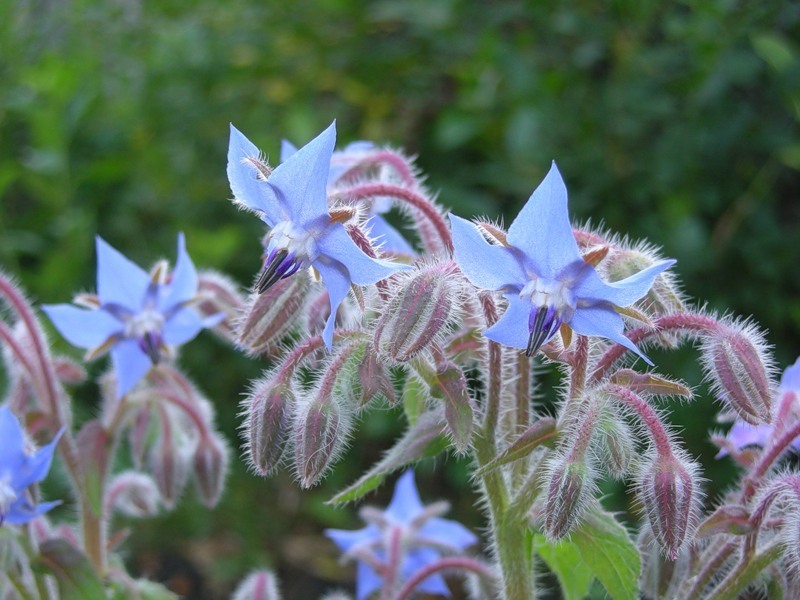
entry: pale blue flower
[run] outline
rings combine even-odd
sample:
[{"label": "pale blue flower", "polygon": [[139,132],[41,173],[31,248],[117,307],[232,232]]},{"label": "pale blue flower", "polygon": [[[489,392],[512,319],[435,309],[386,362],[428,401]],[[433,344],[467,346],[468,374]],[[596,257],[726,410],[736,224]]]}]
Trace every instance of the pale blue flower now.
[{"label": "pale blue flower", "polygon": [[283,162],[267,176],[258,168],[260,151],[232,125],[227,168],[230,185],[237,203],[257,214],[271,228],[267,237],[264,269],[256,285],[258,291],[263,292],[280,279],[288,277],[301,269],[313,266],[321,276],[328,292],[331,310],[322,336],[328,348],[332,346],[333,330],[337,309],[346,296],[352,284],[361,285],[373,284],[387,277],[403,266],[370,257],[357,247],[341,223],[331,221],[327,199],[327,185],[336,134],[334,122],[326,130]]},{"label": "pale blue flower", "polygon": [[509,306],[498,322],[484,332],[486,337],[504,345],[525,350],[530,357],[557,332],[563,323],[579,334],[607,338],[635,352],[652,364],[623,333],[624,323],[616,308],[630,306],[647,293],[657,275],[674,264],[675,260],[663,260],[623,280],[611,283],[604,282],[592,266],[583,260],[573,233],[567,210],[567,190],[554,162],[549,172],[508,229],[507,246],[489,244],[474,225],[454,215],[450,214],[455,258],[464,275],[478,288],[503,291]]},{"label": "pale blue flower", "polygon": [[[363,600],[382,587],[384,577],[364,558],[365,554],[371,555],[376,562],[383,563],[387,560],[388,546],[394,538],[401,540],[402,561],[399,574],[402,581],[407,580],[421,569],[439,560],[444,555],[459,554],[479,540],[475,535],[458,522],[437,517],[448,508],[446,503],[439,503],[426,507],[421,501],[415,485],[413,471],[408,471],[398,479],[390,506],[384,511],[373,511],[369,525],[362,529],[353,531],[329,529],[324,532],[347,556],[358,560],[357,569],[356,592],[357,600]],[[440,574],[436,573],[424,580],[416,589],[420,592],[449,596],[449,589]]]},{"label": "pale blue flower", "polygon": [[60,437],[61,432],[47,445],[33,454],[27,451],[24,433],[18,420],[9,408],[5,406],[0,408],[0,525],[5,522],[16,524],[24,524],[41,515],[60,503],[59,501],[34,504],[25,490],[31,485],[44,479],[50,468],[54,451]]},{"label": "pale blue flower", "polygon": [[[716,458],[721,458],[729,454],[729,447],[735,448],[740,451],[749,446],[755,446],[766,447],[772,440],[774,428],[774,424],[765,424],[753,425],[737,418],[725,437],[725,441]],[[782,376],[779,388],[779,396],[789,393],[793,394],[792,399],[795,417],[800,418],[800,357],[794,364],[786,369]],[[800,453],[800,436],[791,441],[790,447],[795,453]],[[784,429],[792,423],[781,423]]]},{"label": "pale blue flower", "polygon": [[[367,208],[367,218],[365,222],[374,241],[382,250],[402,254],[415,255],[413,248],[400,232],[391,225],[382,215],[389,212],[392,207],[391,199],[383,197],[372,199]],[[333,190],[343,177],[360,163],[368,154],[377,148],[372,142],[360,140],[349,143],[342,151],[333,151],[328,178],[328,191]],[[281,153],[280,158],[282,163],[297,152],[297,148],[290,142],[284,139],[281,144]]]},{"label": "pale blue flower", "polygon": [[193,305],[198,293],[198,277],[194,266],[186,250],[184,235],[179,233],[177,260],[170,279],[165,283],[157,281],[100,238],[96,238],[98,266],[97,277],[97,306],[93,311],[65,304],[43,306],[43,309],[60,333],[73,345],[91,350],[90,354],[96,355],[102,350],[110,348],[114,370],[117,375],[117,396],[125,395],[161,359],[168,347],[182,344],[194,338],[201,329],[214,326],[224,318],[223,313],[203,318]]}]

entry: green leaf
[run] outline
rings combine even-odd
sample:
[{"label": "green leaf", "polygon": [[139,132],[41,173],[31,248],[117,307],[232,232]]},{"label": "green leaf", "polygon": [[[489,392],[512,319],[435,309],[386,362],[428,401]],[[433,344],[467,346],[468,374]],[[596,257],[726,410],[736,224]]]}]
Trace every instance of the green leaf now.
[{"label": "green leaf", "polygon": [[641,568],[641,559],[638,549],[626,530],[613,516],[597,506],[587,512],[580,527],[572,533],[571,538],[584,562],[614,600],[636,600],[638,596],[638,581]]},{"label": "green leaf", "polygon": [[431,392],[434,397],[444,401],[445,418],[453,439],[456,450],[460,453],[466,452],[471,440],[473,428],[473,415],[472,402],[468,392],[466,379],[461,368],[449,362],[437,368],[435,384],[431,388]]},{"label": "green leaf", "polygon": [[533,544],[534,549],[556,576],[562,588],[564,600],[581,600],[587,596],[594,578],[592,571],[586,566],[576,544],[566,539],[554,543],[549,541],[542,534],[535,534]]},{"label": "green leaf", "polygon": [[394,471],[425,458],[434,456],[446,449],[449,445],[447,438],[442,434],[444,425],[442,411],[437,409],[422,414],[414,425],[413,424],[395,446],[388,451],[384,457],[365,474],[353,484],[333,497],[327,504],[341,504],[357,500],[381,485],[385,478]]},{"label": "green leaf", "polygon": [[45,541],[40,546],[40,555],[34,565],[36,571],[53,575],[57,581],[61,600],[106,600],[106,595],[103,584],[95,572],[87,557],[72,545],[62,539],[53,538]]},{"label": "green leaf", "polygon": [[425,409],[428,397],[428,387],[416,377],[409,374],[406,379],[403,391],[402,398],[403,406],[408,422],[413,425]]},{"label": "green leaf", "polygon": [[520,459],[530,454],[533,450],[541,445],[553,446],[558,435],[555,419],[547,416],[539,419],[525,430],[513,443],[496,458],[485,465],[476,472],[475,476],[480,476],[500,466]]}]

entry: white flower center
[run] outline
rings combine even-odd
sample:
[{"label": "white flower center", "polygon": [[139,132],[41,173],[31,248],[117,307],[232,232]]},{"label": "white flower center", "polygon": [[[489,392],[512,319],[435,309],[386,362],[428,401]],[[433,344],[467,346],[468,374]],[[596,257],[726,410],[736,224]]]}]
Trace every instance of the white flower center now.
[{"label": "white flower center", "polygon": [[553,308],[558,316],[563,321],[569,321],[576,307],[576,300],[569,287],[566,283],[556,280],[551,280],[540,278],[535,278],[527,283],[520,292],[520,298],[527,300],[531,303],[532,307],[542,307]]},{"label": "white flower center", "polygon": [[149,334],[158,334],[162,331],[165,320],[163,314],[153,308],[148,307],[128,320],[125,327],[125,336],[131,338],[139,339],[143,338]]},{"label": "white flower center", "polygon": [[268,255],[271,251],[281,249],[286,250],[289,256],[294,257],[294,261],[300,261],[304,262],[306,266],[315,260],[319,254],[314,234],[300,227],[296,224],[290,221],[283,221],[273,227],[269,234],[269,245],[267,251]]}]

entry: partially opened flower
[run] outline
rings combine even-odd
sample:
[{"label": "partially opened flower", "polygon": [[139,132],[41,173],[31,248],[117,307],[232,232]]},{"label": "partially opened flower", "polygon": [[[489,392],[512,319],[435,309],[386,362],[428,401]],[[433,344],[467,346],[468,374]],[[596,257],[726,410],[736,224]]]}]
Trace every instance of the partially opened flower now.
[{"label": "partially opened flower", "polygon": [[48,511],[61,502],[46,502],[35,504],[26,490],[31,485],[44,479],[50,468],[54,450],[60,437],[61,432],[47,445],[36,452],[30,453],[27,448],[27,443],[20,423],[8,407],[0,407],[0,526],[6,521],[15,524],[24,524]]},{"label": "partially opened flower", "polygon": [[[407,471],[397,482],[391,503],[385,511],[366,509],[362,511],[362,517],[370,523],[366,528],[353,531],[329,529],[324,532],[345,553],[345,557],[357,560],[356,600],[364,600],[384,585],[387,572],[391,567],[393,547],[397,549],[396,559],[399,563],[399,579],[405,582],[421,569],[434,563],[445,555],[459,554],[478,541],[477,537],[458,522],[438,517],[449,509],[447,503],[441,502],[428,506],[423,505],[415,485],[413,471]],[[420,592],[449,596],[449,589],[438,572],[422,581],[416,589]]]},{"label": "partially opened flower", "polygon": [[236,202],[256,214],[271,228],[266,240],[265,265],[255,286],[260,294],[276,282],[292,275],[301,269],[313,266],[320,274],[328,292],[331,310],[323,334],[326,345],[331,348],[336,311],[353,284],[364,285],[376,283],[403,267],[367,255],[354,243],[341,223],[332,221],[327,202],[327,186],[336,134],[334,123],[272,171],[260,159],[260,151],[232,125],[228,157],[228,177]]},{"label": "partially opened flower", "polygon": [[[719,442],[721,449],[715,458],[720,458],[729,454],[731,450],[741,451],[745,448],[751,446],[767,447],[772,440],[775,429],[775,423],[754,425],[746,422],[741,419],[737,419],[723,440]],[[784,422],[780,423],[779,429],[783,430],[794,422],[786,422],[786,416],[790,416],[796,419],[800,419],[800,357],[796,362],[785,370],[782,376],[778,392],[781,399],[780,405],[784,408]],[[800,453],[800,436],[791,442],[790,447],[794,452]]]},{"label": "partially opened flower", "polygon": [[98,262],[97,285],[97,296],[79,296],[80,302],[90,308],[85,309],[66,304],[44,306],[43,309],[60,333],[73,345],[89,349],[92,357],[110,349],[118,384],[117,389],[118,396],[124,395],[156,364],[162,359],[170,346],[182,344],[194,338],[201,329],[214,326],[224,318],[223,313],[203,318],[194,306],[198,291],[198,280],[195,268],[186,250],[183,233],[178,235],[178,256],[174,270],[168,281],[162,269],[157,269],[152,276],[133,263],[99,237],[96,240]]},{"label": "partially opened flower", "polygon": [[626,347],[649,361],[624,334],[624,323],[617,309],[633,304],[647,293],[657,275],[672,265],[675,260],[663,260],[623,280],[609,283],[602,280],[592,265],[584,261],[574,237],[567,210],[567,190],[554,162],[549,172],[509,228],[504,245],[489,244],[474,225],[454,215],[450,215],[456,261],[467,278],[478,288],[502,291],[508,301],[508,307],[501,319],[484,332],[488,338],[505,345],[525,350],[531,356],[565,324],[581,335],[603,337]]}]

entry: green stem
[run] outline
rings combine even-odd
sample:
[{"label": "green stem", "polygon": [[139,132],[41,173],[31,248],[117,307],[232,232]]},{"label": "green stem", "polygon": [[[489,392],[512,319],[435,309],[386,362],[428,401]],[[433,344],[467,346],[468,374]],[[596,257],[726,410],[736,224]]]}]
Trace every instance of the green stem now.
[{"label": "green stem", "polygon": [[708,596],[708,600],[736,600],[742,590],[754,580],[772,563],[779,558],[783,550],[781,542],[774,542],[761,552],[743,560],[734,569],[721,583],[713,593]]}]

